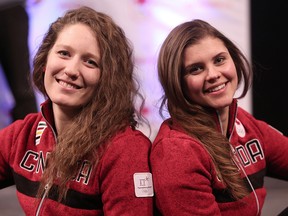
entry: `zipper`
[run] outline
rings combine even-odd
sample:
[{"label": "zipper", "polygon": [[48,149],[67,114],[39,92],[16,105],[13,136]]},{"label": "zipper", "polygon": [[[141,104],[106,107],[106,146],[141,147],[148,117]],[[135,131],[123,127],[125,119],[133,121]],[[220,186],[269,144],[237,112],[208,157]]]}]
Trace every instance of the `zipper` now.
[{"label": "zipper", "polygon": [[46,184],[44,190],[45,188],[45,191],[42,197],[41,196],[41,200],[37,208],[36,215],[37,216],[41,215],[40,214],[40,211],[46,196],[47,196],[49,185],[50,184]]}]

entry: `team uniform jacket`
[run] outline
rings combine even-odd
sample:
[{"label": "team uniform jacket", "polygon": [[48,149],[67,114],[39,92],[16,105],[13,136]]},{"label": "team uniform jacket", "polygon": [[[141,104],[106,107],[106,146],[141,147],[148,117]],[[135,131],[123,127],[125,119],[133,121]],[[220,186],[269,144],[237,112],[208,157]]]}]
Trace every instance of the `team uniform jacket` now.
[{"label": "team uniform jacket", "polygon": [[153,190],[152,179],[148,163],[148,157],[151,145],[150,140],[143,134],[139,131],[133,130],[129,127],[123,132],[118,134],[109,142],[109,146],[97,166],[95,167],[88,161],[82,161],[82,166],[78,174],[69,186],[67,197],[65,201],[60,203],[57,202],[57,196],[53,195],[36,200],[35,197],[39,183],[40,178],[45,168],[45,164],[47,157],[56,144],[56,137],[54,129],[51,125],[54,125],[52,114],[51,102],[47,101],[41,106],[41,112],[33,114],[29,114],[24,120],[17,121],[0,131],[0,189],[15,184],[19,201],[24,211],[27,216],[34,215],[48,216],[55,215],[67,215],[71,216],[78,215],[85,216],[92,215],[97,216],[101,215],[116,216],[124,215],[131,216],[137,215],[148,216],[153,214],[152,198]]},{"label": "team uniform jacket", "polygon": [[[170,216],[174,215],[189,216],[193,215],[214,216],[251,216],[260,215],[266,194],[264,186],[264,175],[284,180],[288,180],[288,138],[264,122],[257,120],[247,112],[237,106],[237,102],[235,99],[230,107],[228,131],[227,136],[229,139],[239,167],[244,178],[251,191],[250,195],[240,200],[236,201],[228,195],[223,184],[217,177],[214,165],[208,152],[198,140],[189,136],[170,119],[163,122],[157,135],[153,143],[150,157],[151,169],[153,177],[156,205],[161,215]],[[220,133],[221,127],[218,118],[215,118],[217,122]]]}]

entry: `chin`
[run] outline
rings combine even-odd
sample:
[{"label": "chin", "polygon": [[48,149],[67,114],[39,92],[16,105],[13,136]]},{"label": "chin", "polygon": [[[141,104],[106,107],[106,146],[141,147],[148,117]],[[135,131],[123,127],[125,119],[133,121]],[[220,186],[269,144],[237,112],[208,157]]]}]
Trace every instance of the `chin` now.
[{"label": "chin", "polygon": [[223,102],[219,103],[215,103],[210,106],[214,108],[217,110],[221,110],[226,108],[230,106],[232,102],[232,100],[230,101],[228,101],[224,103]]},{"label": "chin", "polygon": [[55,100],[51,102],[55,103],[54,104],[60,107],[71,108],[78,108],[81,106],[78,104],[72,103],[71,101],[59,100]]}]

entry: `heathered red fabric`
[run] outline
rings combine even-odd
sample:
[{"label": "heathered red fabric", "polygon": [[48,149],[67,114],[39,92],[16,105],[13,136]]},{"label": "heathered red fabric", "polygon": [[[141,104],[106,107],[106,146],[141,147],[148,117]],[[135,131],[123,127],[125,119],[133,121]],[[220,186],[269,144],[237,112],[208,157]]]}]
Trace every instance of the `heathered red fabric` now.
[{"label": "heathered red fabric", "polygon": [[47,100],[43,105],[41,110],[45,117],[40,113],[28,115],[24,120],[20,120],[0,131],[0,189],[15,183],[16,185],[19,202],[27,216],[36,215],[37,208],[39,211],[39,215],[47,216],[56,215],[67,215],[71,216],[76,215],[86,216],[91,215],[128,216],[137,215],[148,216],[153,214],[152,197],[144,197],[139,198],[135,196],[133,178],[133,174],[137,172],[150,172],[148,161],[148,157],[151,145],[150,140],[143,134],[139,131],[133,130],[129,127],[124,131],[109,141],[109,147],[96,167],[89,164],[89,161],[83,161],[81,169],[75,179],[71,183],[65,203],[58,203],[53,195],[44,199],[42,204],[39,204],[39,199],[36,203],[35,195],[37,191],[39,180],[42,174],[47,156],[56,144],[56,139],[55,134],[51,126],[53,122],[50,104]]},{"label": "heathered red fabric", "polygon": [[[171,119],[166,120],[162,125],[157,136],[152,145],[150,160],[153,177],[156,205],[161,215],[170,216],[189,216],[193,215],[214,216],[220,215],[225,216],[253,216],[261,214],[261,210],[257,210],[262,208],[266,194],[264,186],[264,175],[275,177],[288,181],[288,138],[284,136],[267,124],[262,121],[257,120],[251,115],[239,107],[237,109],[237,104],[235,100],[230,108],[229,127],[229,139],[246,174],[242,173],[246,182],[250,181],[254,189],[250,188],[251,192],[249,196],[237,201],[231,198],[225,191],[225,187],[218,179],[210,155],[199,141],[189,136],[173,123]],[[257,202],[254,193],[257,194]],[[219,127],[220,128],[218,120],[216,120]]]}]

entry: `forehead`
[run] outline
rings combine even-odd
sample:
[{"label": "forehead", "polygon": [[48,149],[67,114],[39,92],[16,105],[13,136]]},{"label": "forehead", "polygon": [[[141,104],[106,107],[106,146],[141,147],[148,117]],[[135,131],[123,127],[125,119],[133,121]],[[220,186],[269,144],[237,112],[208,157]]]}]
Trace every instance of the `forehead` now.
[{"label": "forehead", "polygon": [[218,38],[209,36],[208,36],[201,39],[195,43],[185,48],[184,53],[184,62],[189,60],[190,61],[198,61],[198,59],[206,58],[209,57],[209,58],[214,56],[220,53],[227,52],[228,52],[228,50],[223,42],[223,41]]},{"label": "forehead", "polygon": [[54,49],[56,47],[63,47],[70,48],[76,51],[84,53],[89,53],[94,55],[98,57],[100,56],[99,46],[96,35],[89,26],[86,25],[81,23],[77,23],[75,24],[71,24],[64,27],[59,33],[54,45]]},{"label": "forehead", "polygon": [[58,33],[57,40],[65,39],[66,40],[78,38],[80,39],[84,39],[95,40],[96,42],[96,35],[89,26],[82,23],[74,23],[76,24],[71,24],[64,26],[64,28]]},{"label": "forehead", "polygon": [[200,39],[197,42],[190,45],[185,49],[185,51],[190,50],[195,51],[199,51],[203,50],[204,51],[216,49],[227,49],[225,45],[222,40],[216,37],[208,36],[205,37]]}]

